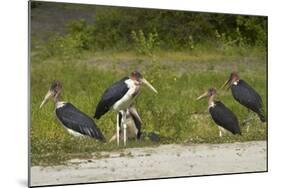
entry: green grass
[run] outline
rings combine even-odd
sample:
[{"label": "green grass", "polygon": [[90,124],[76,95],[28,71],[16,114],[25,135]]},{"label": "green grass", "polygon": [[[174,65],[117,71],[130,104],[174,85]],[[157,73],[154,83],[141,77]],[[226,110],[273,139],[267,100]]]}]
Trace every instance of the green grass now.
[{"label": "green grass", "polygon": [[[198,101],[194,99],[211,87],[219,88],[229,76],[234,64],[238,67],[241,78],[245,80],[259,92],[266,106],[266,59],[264,54],[255,50],[250,50],[240,53],[227,54],[214,51],[163,51],[159,50],[151,57],[137,55],[133,52],[86,52],[78,59],[64,60],[54,57],[43,60],[35,54],[31,59],[31,151],[32,165],[51,165],[61,163],[70,158],[90,158],[93,152],[118,150],[124,147],[116,148],[116,143],[104,144],[89,138],[77,138],[68,134],[56,120],[54,112],[54,105],[51,101],[39,111],[39,106],[52,81],[56,79],[61,81],[63,85],[62,100],[70,102],[82,111],[91,116],[94,114],[95,108],[104,90],[114,82],[127,75],[132,71],[136,69],[140,70],[146,79],[150,81],[158,91],[158,95],[153,94],[148,88],[144,86],[141,94],[135,103],[144,123],[143,130],[157,132],[161,137],[161,143],[153,143],[146,140],[141,142],[129,141],[128,147],[134,147],[155,146],[159,144],[182,143],[224,143],[254,140],[265,140],[267,137],[265,124],[260,123],[257,117],[248,124],[252,126],[249,132],[245,133],[246,127],[242,127],[243,136],[235,136],[227,134],[220,138],[218,134],[218,129],[208,113],[207,106],[207,100]],[[234,100],[230,91],[218,91],[217,99],[222,101],[227,106],[237,115],[240,122],[249,116],[248,111]],[[116,114],[110,111],[100,119],[95,121],[108,140],[115,132]]]}]

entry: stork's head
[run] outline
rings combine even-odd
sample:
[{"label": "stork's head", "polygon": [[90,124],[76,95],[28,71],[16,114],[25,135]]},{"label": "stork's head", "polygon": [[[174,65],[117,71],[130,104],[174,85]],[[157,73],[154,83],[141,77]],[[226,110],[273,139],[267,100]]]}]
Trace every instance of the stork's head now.
[{"label": "stork's head", "polygon": [[198,97],[196,100],[199,100],[206,97],[210,97],[216,95],[216,89],[214,88],[209,88],[211,89],[207,89],[209,90],[207,91]]},{"label": "stork's head", "polygon": [[45,103],[50,99],[48,98],[52,98],[56,100],[54,101],[56,101],[60,94],[62,89],[62,86],[60,82],[61,81],[55,80],[51,85],[40,106],[41,109]]},{"label": "stork's head", "polygon": [[222,88],[226,88],[224,87],[228,86],[227,89],[229,89],[231,85],[232,85],[237,81],[239,80],[239,77],[237,72],[232,72],[230,75],[229,79],[223,84]]},{"label": "stork's head", "polygon": [[131,79],[133,80],[142,81],[140,80],[144,78],[143,77],[141,73],[137,71],[133,71],[130,76]]},{"label": "stork's head", "polygon": [[140,83],[143,83],[149,87],[153,92],[158,93],[156,89],[143,77],[141,73],[137,71],[133,71],[130,76],[130,79],[136,81]]}]

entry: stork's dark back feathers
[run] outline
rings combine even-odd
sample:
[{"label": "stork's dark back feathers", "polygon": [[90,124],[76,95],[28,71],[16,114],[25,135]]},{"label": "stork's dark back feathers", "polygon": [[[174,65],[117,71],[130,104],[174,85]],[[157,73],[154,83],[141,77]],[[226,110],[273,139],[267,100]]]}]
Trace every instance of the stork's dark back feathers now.
[{"label": "stork's dark back feathers", "polygon": [[61,107],[56,109],[56,114],[58,118],[65,127],[72,130],[77,132],[83,135],[86,135],[97,139],[102,141],[106,141],[103,135],[92,119],[87,115],[82,112],[70,103],[66,103],[65,105]]},{"label": "stork's dark back feathers", "polygon": [[259,94],[249,85],[243,80],[239,80],[238,84],[236,85],[232,85],[231,88],[232,94],[235,99],[236,100],[241,104],[256,113],[257,113],[261,121],[264,122],[266,121],[263,110],[263,105],[262,100]]},{"label": "stork's dark back feathers", "polygon": [[238,124],[238,120],[234,113],[229,109],[222,103],[219,101],[215,101],[215,106],[209,108],[209,111],[212,117],[216,124],[224,128],[229,131],[233,134],[241,134],[241,132]]},{"label": "stork's dark back feathers", "polygon": [[122,98],[127,92],[129,89],[126,83],[125,82],[126,79],[130,79],[128,77],[124,77],[124,78],[116,82],[109,88],[103,93],[102,97],[97,106],[96,109],[95,113],[94,118],[98,119],[103,115],[108,112],[115,102]]}]

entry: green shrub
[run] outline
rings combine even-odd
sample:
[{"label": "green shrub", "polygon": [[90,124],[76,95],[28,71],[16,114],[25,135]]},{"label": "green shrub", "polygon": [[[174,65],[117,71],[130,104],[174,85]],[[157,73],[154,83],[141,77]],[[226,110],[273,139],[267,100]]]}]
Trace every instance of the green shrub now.
[{"label": "green shrub", "polygon": [[233,53],[234,50],[239,50],[240,53],[244,53],[246,49],[249,45],[247,43],[247,38],[242,35],[240,31],[239,27],[237,27],[236,30],[232,35],[224,33],[219,33],[217,29],[215,32],[215,35],[217,39],[217,46],[219,50],[221,50],[226,53]]},{"label": "green shrub", "polygon": [[139,54],[143,54],[151,56],[157,48],[168,50],[184,50],[199,51],[203,48],[207,49],[212,48],[230,53],[234,50],[238,49],[239,53],[245,51],[245,48],[254,47],[265,48],[267,41],[267,18],[256,16],[244,16],[221,14],[199,13],[179,11],[159,10],[112,7],[96,6],[94,10],[93,24],[89,24],[84,20],[76,20],[72,21],[66,25],[66,31],[63,35],[54,34],[47,43],[46,47],[42,51],[44,56],[57,56],[63,59],[79,58],[82,52],[86,50],[111,50],[122,51],[134,48]]},{"label": "green shrub", "polygon": [[94,40],[93,30],[93,26],[88,25],[85,20],[82,19],[80,20],[73,21],[67,24],[66,34],[61,36],[62,35],[55,34],[50,38],[46,45],[46,47],[45,51],[47,56],[57,56],[63,59],[79,58],[83,50],[89,50],[93,44]]},{"label": "green shrub", "polygon": [[136,51],[140,54],[152,56],[153,55],[153,51],[158,47],[159,47],[159,42],[158,33],[154,30],[155,31],[151,33],[150,31],[146,37],[142,30],[140,30],[137,32],[133,30],[131,33],[131,37],[134,43],[134,44]]}]

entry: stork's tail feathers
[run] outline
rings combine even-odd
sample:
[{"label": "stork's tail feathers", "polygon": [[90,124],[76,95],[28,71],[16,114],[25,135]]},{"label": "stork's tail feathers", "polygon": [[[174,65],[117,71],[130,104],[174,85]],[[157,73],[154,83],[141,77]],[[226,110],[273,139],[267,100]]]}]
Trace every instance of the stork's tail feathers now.
[{"label": "stork's tail feathers", "polygon": [[79,131],[82,135],[90,137],[102,142],[106,142],[106,140],[104,136],[100,130],[100,129],[96,127],[91,127],[93,128],[83,129]]},{"label": "stork's tail feathers", "polygon": [[95,119],[100,119],[101,116],[96,113],[95,114],[93,117]]},{"label": "stork's tail feathers", "polygon": [[106,141],[105,137],[101,134],[99,135],[95,138],[102,142],[106,142]]},{"label": "stork's tail feathers", "polygon": [[238,127],[240,126],[236,127],[236,130],[235,128],[232,132],[231,130],[232,134],[236,135],[240,135],[241,137],[242,133],[240,127]]},{"label": "stork's tail feathers", "polygon": [[258,114],[258,115],[260,119],[262,122],[266,122],[266,120],[265,116],[261,113]]},{"label": "stork's tail feathers", "polygon": [[240,129],[239,130],[236,134],[240,135],[241,137],[242,135],[242,133]]},{"label": "stork's tail feathers", "polygon": [[88,135],[102,142],[106,142],[106,140],[100,129],[97,127],[90,132],[92,133]]},{"label": "stork's tail feathers", "polygon": [[262,122],[266,122],[266,118],[264,114],[265,114],[264,111],[265,110],[261,110],[259,111],[261,112],[257,113],[259,117]]}]

